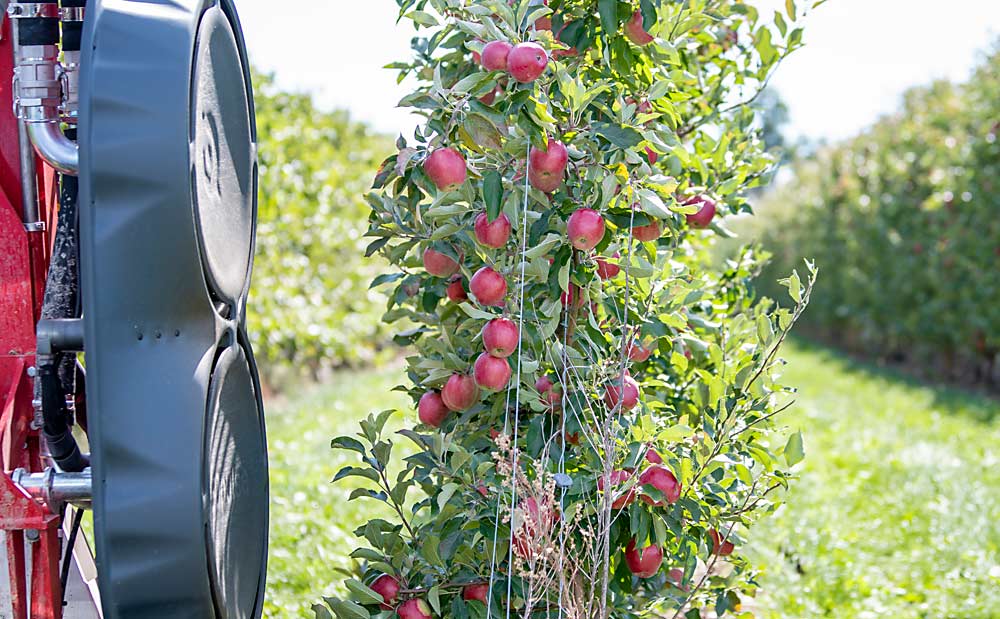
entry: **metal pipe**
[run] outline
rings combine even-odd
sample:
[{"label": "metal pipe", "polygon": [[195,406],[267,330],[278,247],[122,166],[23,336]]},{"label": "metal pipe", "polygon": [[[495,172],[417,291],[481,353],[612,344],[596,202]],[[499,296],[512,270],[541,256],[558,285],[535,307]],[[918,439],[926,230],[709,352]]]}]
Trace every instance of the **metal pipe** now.
[{"label": "metal pipe", "polygon": [[[22,221],[27,231],[32,232],[40,232],[45,230],[45,222],[41,219],[38,205],[37,182],[34,150],[27,132],[26,123],[18,118],[19,160],[20,166],[22,208]],[[18,19],[11,19],[12,35],[15,43],[18,39]],[[4,14],[7,8],[7,2],[1,2]],[[16,62],[17,52],[14,48],[14,57]]]},{"label": "metal pipe", "polygon": [[15,108],[18,118],[26,122],[28,136],[39,156],[63,174],[77,175],[79,167],[78,146],[63,134],[60,125],[60,109],[63,105],[66,77],[58,60],[59,46],[59,11],[54,0],[43,2],[10,5],[8,12],[13,21],[25,20],[25,29],[20,29],[14,41],[15,59]]},{"label": "metal pipe", "polygon": [[79,170],[79,149],[77,144],[66,137],[59,125],[59,120],[40,122],[27,122],[27,129],[29,137],[37,152],[52,168],[61,173],[76,176]]},{"label": "metal pipe", "polygon": [[30,473],[23,469],[17,469],[11,475],[12,481],[34,499],[43,502],[49,506],[51,510],[58,512],[60,506],[65,503],[70,503],[79,507],[90,508],[93,494],[92,489],[92,475],[90,467],[80,472],[62,472],[52,468],[47,469],[42,473]]}]

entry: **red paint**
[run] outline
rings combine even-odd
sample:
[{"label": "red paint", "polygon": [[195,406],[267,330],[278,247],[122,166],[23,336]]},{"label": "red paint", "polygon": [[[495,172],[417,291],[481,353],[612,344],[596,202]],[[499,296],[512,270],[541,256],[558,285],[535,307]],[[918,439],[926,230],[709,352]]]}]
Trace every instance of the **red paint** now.
[{"label": "red paint", "polygon": [[[55,172],[36,158],[40,217],[46,223],[47,233],[27,233],[23,227],[17,121],[13,116],[11,84],[13,72],[10,20],[3,20],[0,36],[0,466],[0,530],[6,530],[8,565],[12,598],[11,619],[61,619],[62,613],[59,574],[59,517],[21,492],[6,475],[18,467],[36,473],[43,470],[38,432],[29,428],[33,417],[32,384],[26,369],[35,363],[35,321],[40,313],[46,273],[50,256],[58,193]],[[31,603],[28,609],[27,583],[24,529],[39,530],[39,540],[31,545]],[[0,609],[5,616],[7,609]]]}]

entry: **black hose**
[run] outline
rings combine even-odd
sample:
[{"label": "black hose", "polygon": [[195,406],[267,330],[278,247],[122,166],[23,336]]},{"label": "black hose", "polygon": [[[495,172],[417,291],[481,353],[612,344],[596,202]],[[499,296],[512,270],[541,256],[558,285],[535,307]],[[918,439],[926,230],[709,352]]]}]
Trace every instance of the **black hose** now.
[{"label": "black hose", "polygon": [[[83,22],[77,21],[64,21],[62,24],[62,48],[63,52],[78,51],[81,49]],[[86,0],[61,0],[60,4],[64,8],[81,8],[86,6]]]},{"label": "black hose", "polygon": [[[59,18],[20,18],[18,22],[18,44],[22,46],[45,45],[57,45],[59,41]],[[37,4],[56,4],[56,0],[42,0]]]},{"label": "black hose", "polygon": [[69,571],[72,564],[73,549],[75,545],[76,538],[81,527],[84,509],[75,509],[74,517],[69,536],[66,543],[60,577],[62,602],[60,606],[64,606],[66,599],[66,589],[69,575]]},{"label": "black hose", "polygon": [[[62,319],[75,318],[80,315],[79,264],[78,178],[66,175],[60,175],[60,206],[51,262],[48,271],[41,315],[41,319]],[[72,432],[72,420],[66,405],[66,396],[76,394],[76,353],[57,353],[38,357],[38,371],[43,421],[43,433],[50,455],[59,468],[68,472],[81,472],[90,463],[80,451]],[[76,137],[70,132],[67,137]]]}]

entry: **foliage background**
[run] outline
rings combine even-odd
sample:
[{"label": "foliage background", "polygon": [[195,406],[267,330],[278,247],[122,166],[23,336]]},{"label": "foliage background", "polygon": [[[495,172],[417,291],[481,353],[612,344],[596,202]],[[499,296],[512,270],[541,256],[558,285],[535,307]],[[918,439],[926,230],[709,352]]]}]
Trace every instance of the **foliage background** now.
[{"label": "foliage background", "polygon": [[256,74],[254,79],[259,139],[260,185],[256,263],[250,302],[249,328],[263,373],[272,386],[292,376],[318,376],[323,369],[373,362],[383,340],[384,330],[379,321],[386,299],[377,291],[367,289],[372,278],[385,268],[377,259],[365,259],[368,206],[364,200],[378,165],[394,147],[391,139],[351,120],[345,111],[319,111],[309,95],[283,92],[275,88],[272,76]]},{"label": "foliage background", "polygon": [[815,334],[836,340],[840,346],[917,365],[937,376],[1000,384],[1000,302],[1000,101],[1000,45],[965,84],[939,82],[907,92],[900,112],[879,121],[868,131],[847,142],[826,147],[792,165],[793,180],[766,200],[754,232],[775,257],[762,279],[766,288],[803,254],[815,257],[824,274],[805,319]]}]

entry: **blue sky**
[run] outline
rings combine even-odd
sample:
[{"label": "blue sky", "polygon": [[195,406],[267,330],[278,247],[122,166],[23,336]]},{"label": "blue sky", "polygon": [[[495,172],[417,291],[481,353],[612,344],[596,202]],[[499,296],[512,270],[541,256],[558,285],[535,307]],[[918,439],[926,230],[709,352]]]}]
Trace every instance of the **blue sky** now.
[{"label": "blue sky", "polygon": [[[790,135],[833,140],[854,134],[883,114],[894,110],[904,89],[938,78],[964,79],[984,51],[1000,38],[1000,0],[830,0],[811,14],[806,24],[805,47],[792,56],[780,69],[773,82],[791,109]],[[314,93],[321,106],[347,108],[353,116],[387,132],[411,134],[414,121],[405,111],[394,108],[403,91],[395,82],[395,72],[380,68],[389,62],[409,56],[409,40],[414,31],[395,24],[397,5],[393,0],[282,0],[237,0],[252,59],[260,68],[275,72],[282,87]],[[762,9],[783,4],[783,0],[758,0],[752,3]]]}]

